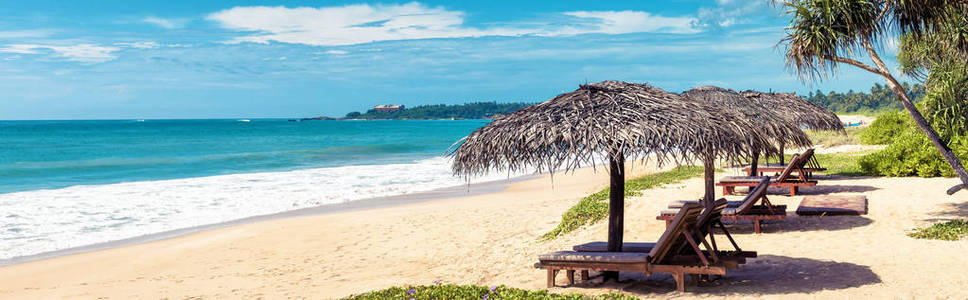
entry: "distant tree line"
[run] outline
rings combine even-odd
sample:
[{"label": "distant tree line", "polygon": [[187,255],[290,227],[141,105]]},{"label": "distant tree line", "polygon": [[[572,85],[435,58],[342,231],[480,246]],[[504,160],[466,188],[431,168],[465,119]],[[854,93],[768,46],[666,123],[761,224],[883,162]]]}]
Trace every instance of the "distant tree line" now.
[{"label": "distant tree line", "polygon": [[348,113],[344,118],[351,119],[458,119],[483,119],[506,115],[515,111],[533,104],[520,102],[512,103],[484,102],[469,103],[456,105],[437,104],[439,105],[422,105],[391,112],[381,112],[371,109],[364,113],[356,112]]},{"label": "distant tree line", "polygon": [[[810,93],[805,97],[809,100],[837,113],[872,113],[898,110],[903,108],[891,89],[886,85],[876,83],[868,92],[855,92],[851,90],[846,93],[840,93],[834,92],[824,93],[819,90]],[[925,88],[920,84],[911,85],[904,83],[903,85],[914,102],[919,102],[925,96]]]}]

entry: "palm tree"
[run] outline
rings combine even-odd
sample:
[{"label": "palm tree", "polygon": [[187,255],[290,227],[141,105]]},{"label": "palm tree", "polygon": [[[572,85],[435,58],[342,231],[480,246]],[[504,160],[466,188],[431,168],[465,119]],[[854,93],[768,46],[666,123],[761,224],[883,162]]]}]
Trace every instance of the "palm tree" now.
[{"label": "palm tree", "polygon": [[[796,71],[803,80],[827,78],[841,64],[851,65],[883,77],[900,102],[923,132],[955,171],[962,183],[948,190],[949,195],[968,187],[968,173],[960,161],[918,110],[902,86],[885,64],[878,53],[884,39],[896,39],[899,35],[907,33],[918,36],[951,29],[946,24],[953,18],[964,18],[968,9],[968,3],[963,0],[788,0],[775,2],[787,7],[792,18],[786,37],[779,42],[786,46],[787,65]],[[963,37],[951,39],[947,45],[962,52],[968,50],[968,43],[964,38],[964,28],[960,28],[960,34],[948,34]],[[864,52],[874,65],[857,60]]]}]

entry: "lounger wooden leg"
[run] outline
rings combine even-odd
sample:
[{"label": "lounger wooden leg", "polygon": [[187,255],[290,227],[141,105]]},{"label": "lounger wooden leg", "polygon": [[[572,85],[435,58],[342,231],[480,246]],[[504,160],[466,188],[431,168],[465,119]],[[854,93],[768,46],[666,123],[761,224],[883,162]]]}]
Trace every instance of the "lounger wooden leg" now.
[{"label": "lounger wooden leg", "polygon": [[673,220],[665,220],[666,229],[667,228],[670,226],[670,225],[672,221]]},{"label": "lounger wooden leg", "polygon": [[796,186],[791,186],[790,189],[790,196],[796,196],[797,190],[798,192],[798,187]]},{"label": "lounger wooden leg", "polygon": [[567,270],[567,275],[568,283],[569,285],[573,285],[575,283],[574,276],[575,271],[573,270]]},{"label": "lounger wooden leg", "polygon": [[757,220],[759,219],[755,220],[754,221],[754,230],[756,234],[760,234],[761,232],[761,220]]},{"label": "lounger wooden leg", "polygon": [[729,186],[723,186],[723,194],[725,195],[729,195],[731,194],[730,191],[731,190]]},{"label": "lounger wooden leg", "polygon": [[583,282],[587,281],[589,277],[589,271],[587,270],[582,270],[580,273],[580,277]]},{"label": "lounger wooden leg", "polygon": [[548,268],[550,269],[547,269],[547,287],[550,288],[554,287],[555,283],[555,277],[557,273],[557,270]]},{"label": "lounger wooden leg", "polygon": [[680,272],[673,272],[672,275],[677,285],[677,291],[681,293],[685,291],[685,283],[684,272],[678,271]]}]

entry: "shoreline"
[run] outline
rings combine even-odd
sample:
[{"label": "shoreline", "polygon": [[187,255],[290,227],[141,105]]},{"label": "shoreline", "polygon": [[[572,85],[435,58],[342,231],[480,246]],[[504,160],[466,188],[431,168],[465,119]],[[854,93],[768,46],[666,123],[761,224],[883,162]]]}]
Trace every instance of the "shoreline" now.
[{"label": "shoreline", "polygon": [[442,199],[481,195],[495,193],[505,189],[512,183],[533,179],[541,176],[537,174],[527,174],[500,180],[493,180],[457,186],[446,187],[427,191],[388,196],[369,198],[302,208],[274,213],[251,216],[233,220],[152,233],[139,236],[75,247],[4,259],[0,259],[0,267],[8,266],[78,254],[147,243],[175,238],[195,233],[240,225],[281,219],[355,211],[385,207],[390,207]]}]

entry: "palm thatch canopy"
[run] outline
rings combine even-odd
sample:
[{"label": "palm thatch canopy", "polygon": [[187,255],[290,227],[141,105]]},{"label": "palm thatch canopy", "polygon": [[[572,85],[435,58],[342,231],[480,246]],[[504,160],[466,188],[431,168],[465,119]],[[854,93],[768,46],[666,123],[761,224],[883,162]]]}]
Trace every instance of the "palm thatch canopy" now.
[{"label": "palm thatch canopy", "polygon": [[[752,124],[737,114],[684,98],[651,86],[617,81],[606,81],[580,86],[577,90],[560,95],[548,101],[525,108],[496,120],[472,133],[457,143],[456,149],[450,153],[453,157],[453,172],[466,176],[483,174],[491,170],[521,171],[534,169],[538,172],[575,169],[581,164],[596,164],[596,154],[606,154],[610,157],[640,157],[653,154],[660,163],[671,159],[678,163],[709,159],[734,160],[756,151],[774,153],[776,149],[768,138],[772,133]],[[790,134],[794,138],[804,138],[801,131],[800,135]],[[803,140],[795,139],[798,144]]]},{"label": "palm thatch canopy", "polygon": [[817,104],[797,96],[793,93],[766,93],[750,90],[739,93],[743,96],[775,112],[775,113],[789,122],[799,126],[804,126],[809,129],[816,130],[823,130],[836,131],[845,133],[843,124],[837,115]]},{"label": "palm thatch canopy", "polygon": [[[798,125],[780,116],[788,112],[770,109],[734,91],[712,86],[703,86],[682,93],[684,96],[698,101],[702,101],[721,108],[736,111],[743,115],[745,119],[761,128],[778,147],[780,151],[778,155],[782,164],[783,156],[783,148],[787,145],[793,145],[799,147],[809,147],[811,143],[807,135],[800,129]],[[753,152],[751,156],[750,177],[758,173],[757,167],[760,153]]]},{"label": "palm thatch canopy", "polygon": [[776,145],[792,145],[806,147],[811,145],[809,138],[796,123],[791,122],[781,116],[787,113],[786,111],[770,109],[759,103],[747,98],[735,91],[711,86],[704,86],[685,91],[682,95],[695,100],[705,102],[721,109],[735,111],[743,115],[746,120],[750,122],[769,137]]},{"label": "palm thatch canopy", "polygon": [[[613,81],[606,81],[580,86],[577,90],[560,95],[548,101],[525,108],[496,120],[472,133],[456,143],[452,152],[454,173],[466,176],[482,174],[497,169],[516,171],[531,170],[553,172],[561,169],[572,170],[583,164],[594,165],[598,155],[607,154],[610,177],[609,202],[608,251],[621,252],[624,227],[624,161],[626,157],[654,156],[660,164],[664,161],[673,160],[678,163],[700,159],[706,164],[705,200],[712,204],[714,193],[713,176],[715,159],[734,160],[749,153],[760,152],[775,153],[776,149],[764,132],[737,114],[712,107],[648,85]],[[617,274],[606,274],[610,278],[617,278]]]}]

